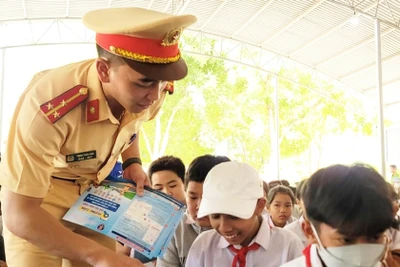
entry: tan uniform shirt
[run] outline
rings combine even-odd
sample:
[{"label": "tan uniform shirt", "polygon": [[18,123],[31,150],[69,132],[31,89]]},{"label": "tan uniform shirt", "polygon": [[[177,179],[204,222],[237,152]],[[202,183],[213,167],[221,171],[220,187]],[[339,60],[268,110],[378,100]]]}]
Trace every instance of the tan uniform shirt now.
[{"label": "tan uniform shirt", "polygon": [[[0,184],[13,192],[27,196],[41,198],[45,197],[50,186],[51,176],[71,179],[84,178],[96,181],[103,181],[111,171],[119,155],[131,144],[133,135],[138,132],[142,123],[151,119],[157,114],[165,98],[165,91],[161,94],[159,99],[148,109],[139,114],[125,114],[120,123],[113,115],[109,107],[98,78],[94,60],[89,60],[37,73],[19,100],[12,120],[5,153],[0,166]],[[88,98],[70,111],[54,123],[50,122],[40,107],[45,103],[60,96],[77,85],[82,85],[88,88]],[[96,113],[96,120],[88,120],[88,114]]]}]

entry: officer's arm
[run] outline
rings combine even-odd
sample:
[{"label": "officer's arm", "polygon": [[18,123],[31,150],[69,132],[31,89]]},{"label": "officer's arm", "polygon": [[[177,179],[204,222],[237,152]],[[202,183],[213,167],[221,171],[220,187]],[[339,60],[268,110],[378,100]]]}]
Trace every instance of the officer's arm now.
[{"label": "officer's arm", "polygon": [[133,141],[131,145],[124,151],[122,152],[121,157],[122,155],[122,160],[124,161],[130,158],[140,158],[139,140],[139,131],[136,135],[136,137]]},{"label": "officer's arm", "polygon": [[[64,122],[65,118],[54,124],[49,122],[49,114],[43,112],[38,107],[44,100],[36,98],[41,94],[33,96],[29,94],[21,96],[20,101],[17,106],[17,110],[12,122],[5,153],[3,159],[0,179],[2,186],[3,200],[2,198],[3,219],[7,230],[15,235],[24,239],[36,246],[56,256],[73,260],[86,262],[92,266],[108,267],[113,266],[144,266],[137,261],[125,256],[119,255],[87,238],[78,235],[69,230],[47,211],[41,207],[43,199],[51,189],[51,175],[53,171],[53,160],[59,153],[68,132],[67,126]],[[39,84],[41,88],[46,88],[46,84]],[[32,88],[29,92],[36,89]]]},{"label": "officer's arm", "polygon": [[[148,178],[141,165],[136,163],[133,163],[124,169],[124,178],[130,180],[135,181],[137,185],[136,188],[138,195],[143,195],[144,191],[144,186],[150,186],[150,183]],[[122,154],[122,157],[123,161],[133,157],[140,158],[139,145],[139,135],[137,134],[136,138],[128,148],[129,149],[125,150]]]},{"label": "officer's arm", "polygon": [[66,228],[50,214],[40,207],[43,199],[24,196],[4,189],[4,196],[2,204],[3,208],[3,219],[7,229],[15,235],[28,241],[48,252],[55,255],[73,260],[86,262],[94,266],[98,258],[113,252],[91,240],[76,234]]}]

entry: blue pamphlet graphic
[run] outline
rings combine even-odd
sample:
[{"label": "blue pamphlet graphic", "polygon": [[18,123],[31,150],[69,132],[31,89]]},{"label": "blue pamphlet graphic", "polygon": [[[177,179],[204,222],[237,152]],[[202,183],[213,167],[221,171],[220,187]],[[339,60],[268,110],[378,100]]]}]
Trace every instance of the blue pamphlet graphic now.
[{"label": "blue pamphlet graphic", "polygon": [[134,183],[120,178],[109,177],[99,185],[92,184],[81,196],[65,215],[63,219],[86,227],[111,237],[149,258],[153,258],[162,256],[175,231],[175,230],[185,211],[186,207],[185,205],[158,191],[149,188],[145,188],[145,193],[143,197],[136,196]]}]

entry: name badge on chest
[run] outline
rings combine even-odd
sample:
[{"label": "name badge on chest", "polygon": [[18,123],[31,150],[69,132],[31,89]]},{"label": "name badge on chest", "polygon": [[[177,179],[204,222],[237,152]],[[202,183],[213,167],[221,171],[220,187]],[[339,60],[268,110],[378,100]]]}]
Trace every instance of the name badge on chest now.
[{"label": "name badge on chest", "polygon": [[96,157],[96,150],[92,150],[92,151],[81,152],[73,154],[66,155],[66,162],[69,163],[82,161],[86,160],[95,159]]}]

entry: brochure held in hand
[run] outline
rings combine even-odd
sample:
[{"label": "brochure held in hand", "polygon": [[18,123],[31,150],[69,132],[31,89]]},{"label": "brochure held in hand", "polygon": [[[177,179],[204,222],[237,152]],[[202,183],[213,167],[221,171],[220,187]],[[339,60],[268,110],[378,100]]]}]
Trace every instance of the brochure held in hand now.
[{"label": "brochure held in hand", "polygon": [[184,204],[161,192],[147,187],[145,187],[144,196],[140,197],[136,195],[135,188],[135,183],[115,176],[110,176],[100,184],[92,184],[81,196],[65,215],[62,219],[76,224],[81,225],[108,236],[134,249],[136,253],[140,253],[145,257],[150,259],[162,256],[170,241],[185,211],[186,207]]}]

